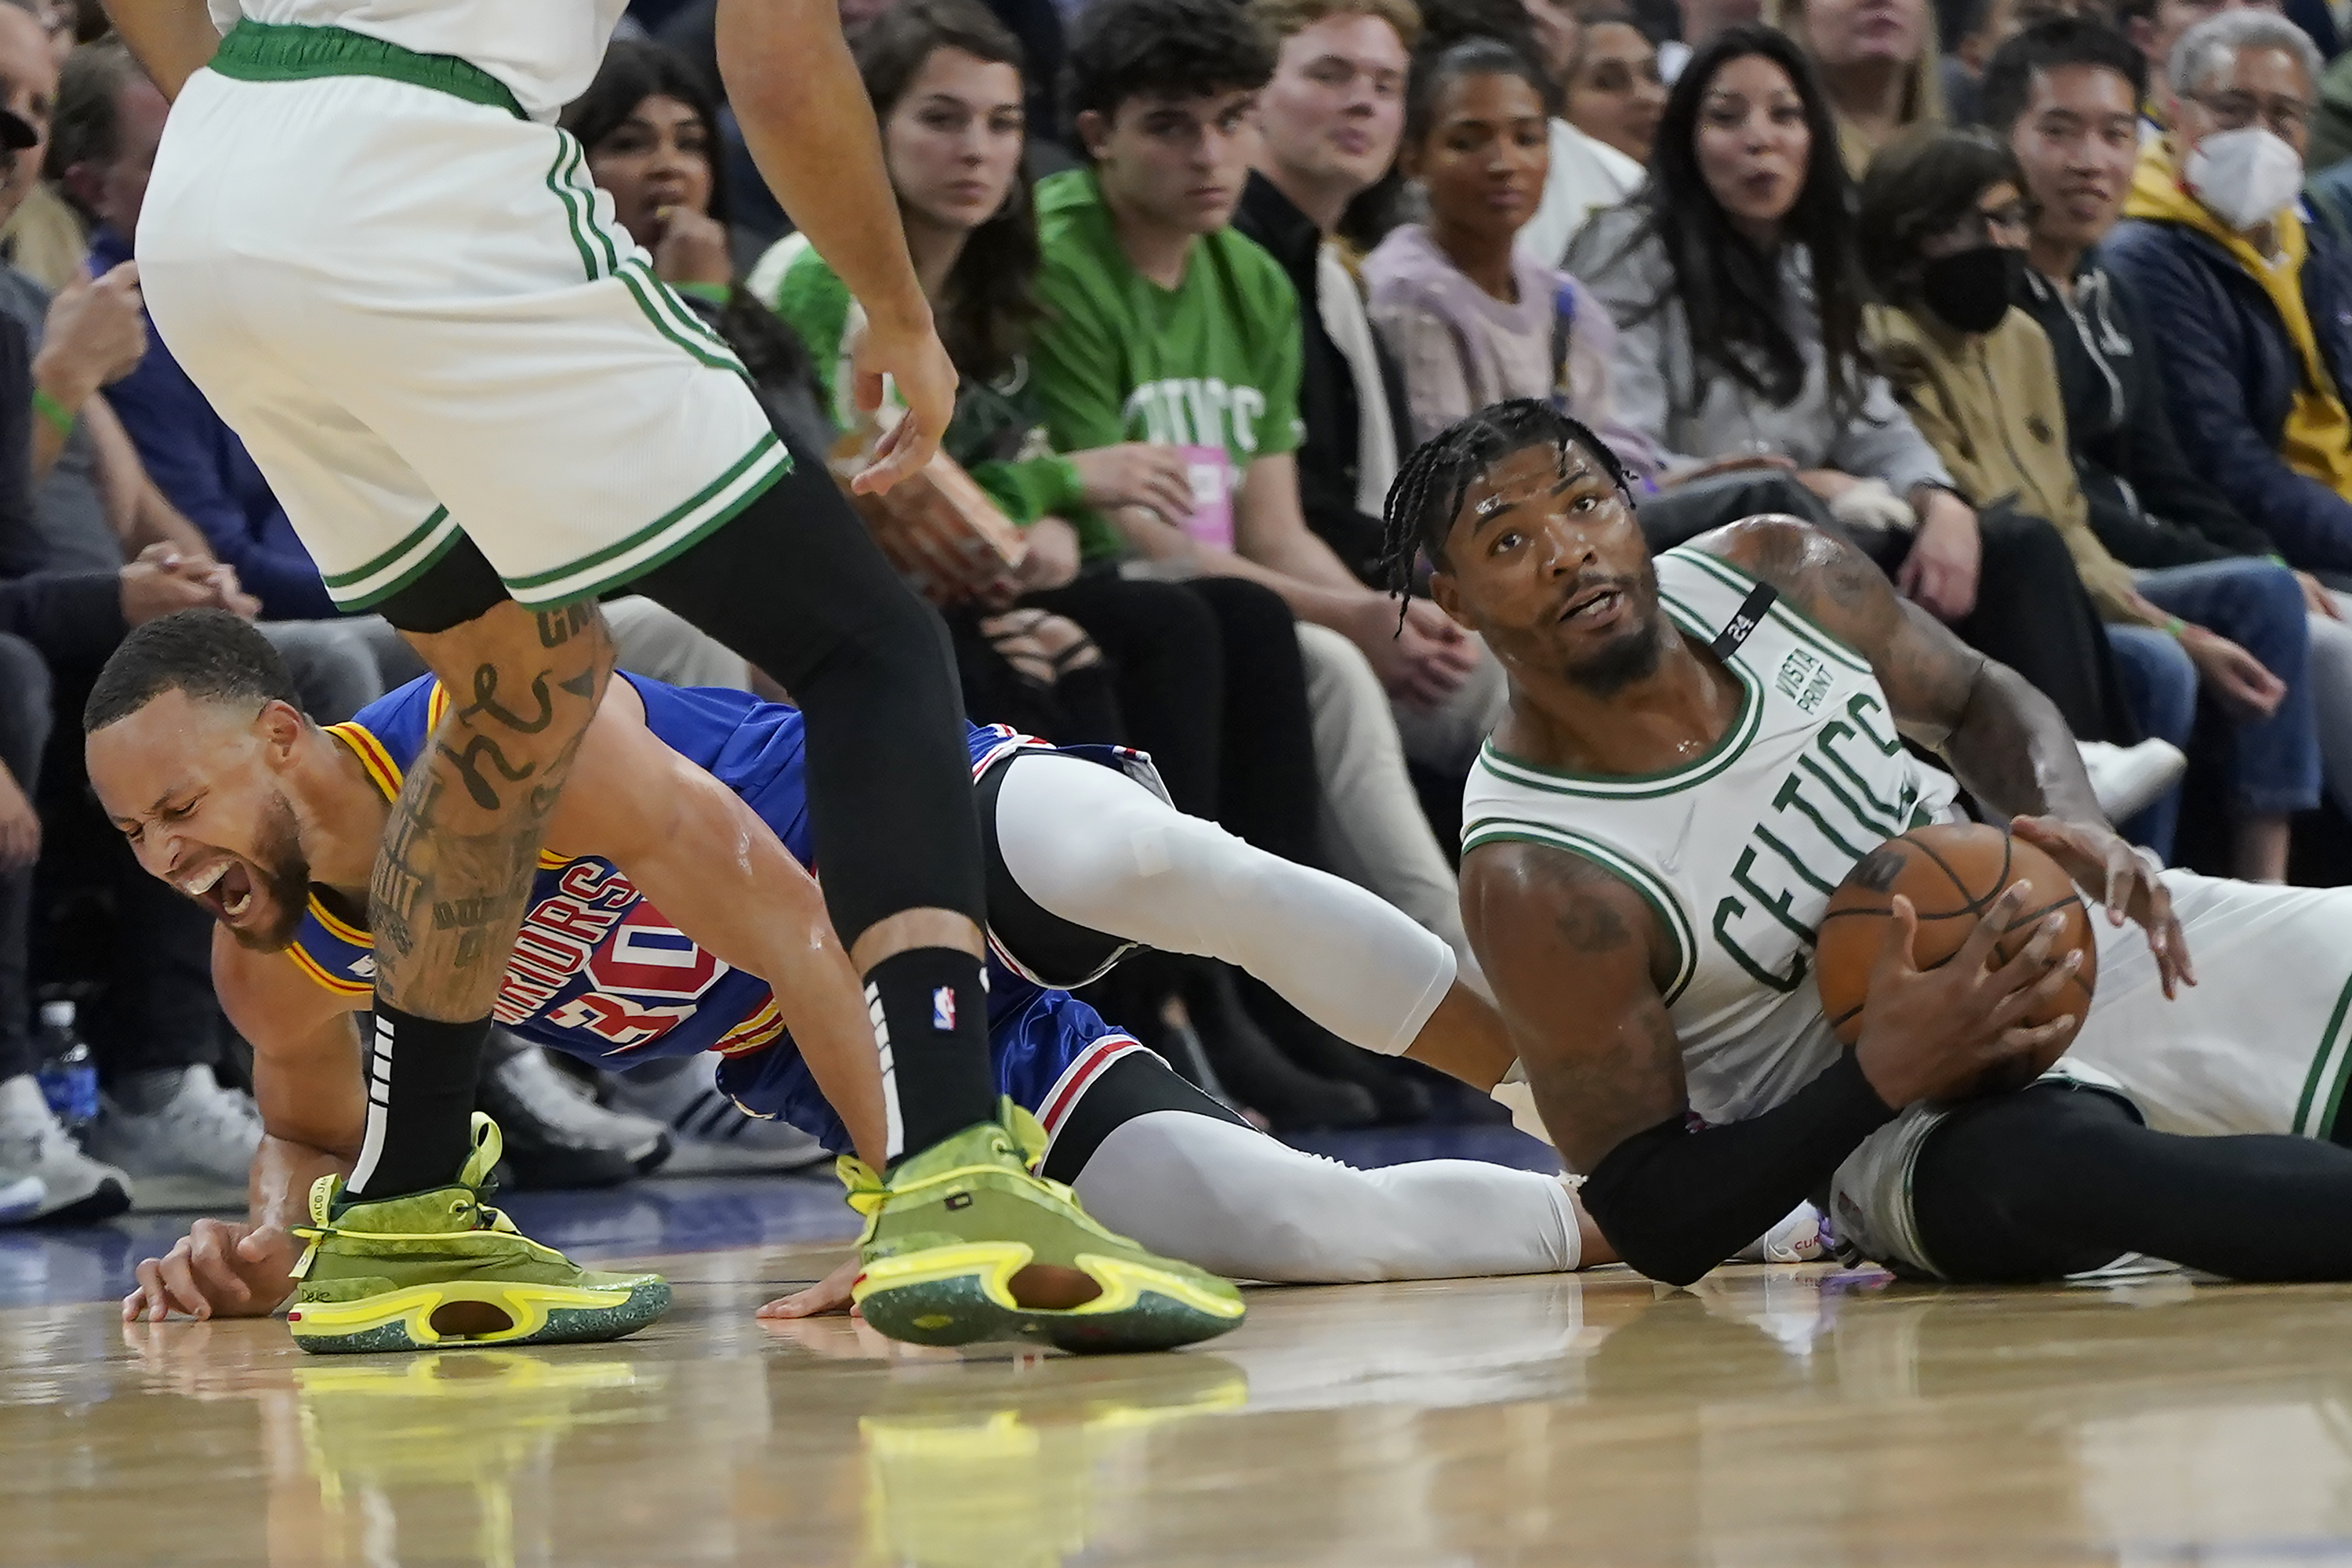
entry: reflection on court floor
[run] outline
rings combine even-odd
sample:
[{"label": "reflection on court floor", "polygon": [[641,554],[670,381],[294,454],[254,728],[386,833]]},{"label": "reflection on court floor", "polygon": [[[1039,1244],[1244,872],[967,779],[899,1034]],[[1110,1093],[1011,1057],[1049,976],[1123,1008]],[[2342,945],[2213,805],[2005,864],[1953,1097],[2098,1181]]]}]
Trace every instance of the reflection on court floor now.
[{"label": "reflection on court floor", "polygon": [[1254,1292],[1248,1324],[1205,1352],[1099,1360],[906,1351],[845,1319],[761,1324],[751,1309],[837,1258],[833,1251],[745,1249],[672,1259],[681,1305],[653,1331],[613,1346],[338,1360],[302,1357],[275,1322],[123,1326],[102,1303],[0,1311],[0,1563],[908,1563],[932,1568],[1076,1568],[1080,1564],[2310,1563],[2352,1559],[2352,1289],[2221,1287],[2169,1273],[2045,1290],[1927,1290],[1822,1266],[1721,1269],[1692,1291],[1668,1291],[1618,1269],[1575,1277]]}]

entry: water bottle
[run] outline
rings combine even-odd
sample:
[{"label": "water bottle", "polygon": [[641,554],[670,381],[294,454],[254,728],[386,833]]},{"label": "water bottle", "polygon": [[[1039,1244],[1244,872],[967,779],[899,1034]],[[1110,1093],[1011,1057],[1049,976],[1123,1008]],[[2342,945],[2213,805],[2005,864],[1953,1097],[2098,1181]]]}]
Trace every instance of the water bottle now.
[{"label": "water bottle", "polygon": [[37,1082],[51,1110],[68,1133],[79,1141],[99,1112],[98,1074],[89,1048],[76,1028],[76,1005],[68,1000],[45,1002],[39,1008],[39,1033],[36,1043],[38,1058]]}]

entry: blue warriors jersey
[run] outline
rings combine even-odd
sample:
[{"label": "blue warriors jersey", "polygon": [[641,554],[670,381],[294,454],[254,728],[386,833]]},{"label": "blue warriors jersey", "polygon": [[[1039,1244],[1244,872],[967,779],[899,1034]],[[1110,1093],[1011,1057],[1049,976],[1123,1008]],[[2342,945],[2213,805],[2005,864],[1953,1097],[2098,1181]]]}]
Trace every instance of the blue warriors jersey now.
[{"label": "blue warriors jersey", "polygon": [[[523,1037],[614,1068],[657,1058],[720,1052],[719,1085],[752,1114],[782,1117],[841,1151],[850,1141],[789,1037],[767,982],[720,961],[668,922],[611,861],[544,852],[494,1013],[495,1021]],[[801,865],[814,865],[804,786],[803,726],[801,712],[733,690],[677,688],[624,673],[645,704],[646,727],[664,743],[729,787],[761,816]],[[1112,1055],[1140,1048],[1073,998],[1028,978],[992,942],[988,1008],[1000,1089],[1041,1114],[1097,1075]],[[410,682],[325,731],[351,750],[388,800],[445,714],[448,699],[430,675]],[[365,1007],[375,977],[372,938],[328,909],[314,889],[288,957],[317,984]],[[1012,752],[1046,744],[999,725],[968,731],[975,776]],[[1100,759],[1133,768],[1140,759],[1127,753]]]}]

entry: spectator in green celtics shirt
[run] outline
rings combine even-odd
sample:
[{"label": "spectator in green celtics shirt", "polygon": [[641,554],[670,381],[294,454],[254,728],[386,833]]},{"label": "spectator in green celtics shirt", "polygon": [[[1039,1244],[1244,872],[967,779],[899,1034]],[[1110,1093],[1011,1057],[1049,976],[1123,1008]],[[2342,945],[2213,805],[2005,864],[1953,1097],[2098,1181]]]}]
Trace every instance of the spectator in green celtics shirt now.
[{"label": "spectator in green celtics shirt", "polygon": [[1089,166],[1051,177],[1037,187],[1042,254],[1033,361],[1052,437],[1066,451],[1135,438],[1171,444],[1185,451],[1195,497],[1186,516],[1133,505],[1075,518],[1090,554],[1130,551],[1209,574],[1255,580],[1278,591],[1301,620],[1341,634],[1369,662],[1391,697],[1428,706],[1444,701],[1476,666],[1475,647],[1427,602],[1397,605],[1357,578],[1304,522],[1297,489],[1299,336],[1296,292],[1274,258],[1229,226],[1257,148],[1256,95],[1273,75],[1276,48],[1255,16],[1225,0],[1099,0],[1079,18],[1071,46],[1068,108]]}]

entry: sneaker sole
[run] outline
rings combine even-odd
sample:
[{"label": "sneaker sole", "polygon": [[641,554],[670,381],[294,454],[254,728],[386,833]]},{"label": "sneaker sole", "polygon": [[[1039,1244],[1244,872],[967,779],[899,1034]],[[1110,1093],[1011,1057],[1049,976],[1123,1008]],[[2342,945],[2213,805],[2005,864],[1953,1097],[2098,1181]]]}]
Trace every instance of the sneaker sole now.
[{"label": "sneaker sole", "polygon": [[[287,1316],[297,1347],[312,1353],[328,1354],[602,1342],[623,1338],[659,1318],[672,1302],[668,1282],[653,1277],[627,1287],[591,1288],[474,1280],[410,1287],[347,1302],[299,1302]],[[432,1317],[453,1304],[480,1304],[505,1313],[509,1328],[478,1335],[446,1334],[432,1328]]]},{"label": "sneaker sole", "polygon": [[131,1209],[133,1198],[121,1185],[110,1178],[88,1194],[61,1205],[38,1210],[16,1222],[30,1225],[71,1225],[111,1218]]},{"label": "sneaker sole", "polygon": [[1100,1296],[1075,1309],[1024,1309],[1012,1298],[1008,1282],[1035,1254],[1019,1242],[947,1245],[868,1263],[853,1289],[853,1299],[867,1323],[887,1337],[911,1343],[947,1348],[993,1341],[1047,1345],[1074,1354],[1106,1354],[1167,1351],[1222,1335],[1238,1325],[1245,1314],[1244,1302],[1203,1289],[1181,1275],[1122,1258],[1081,1253],[1074,1265],[1101,1287]]}]

